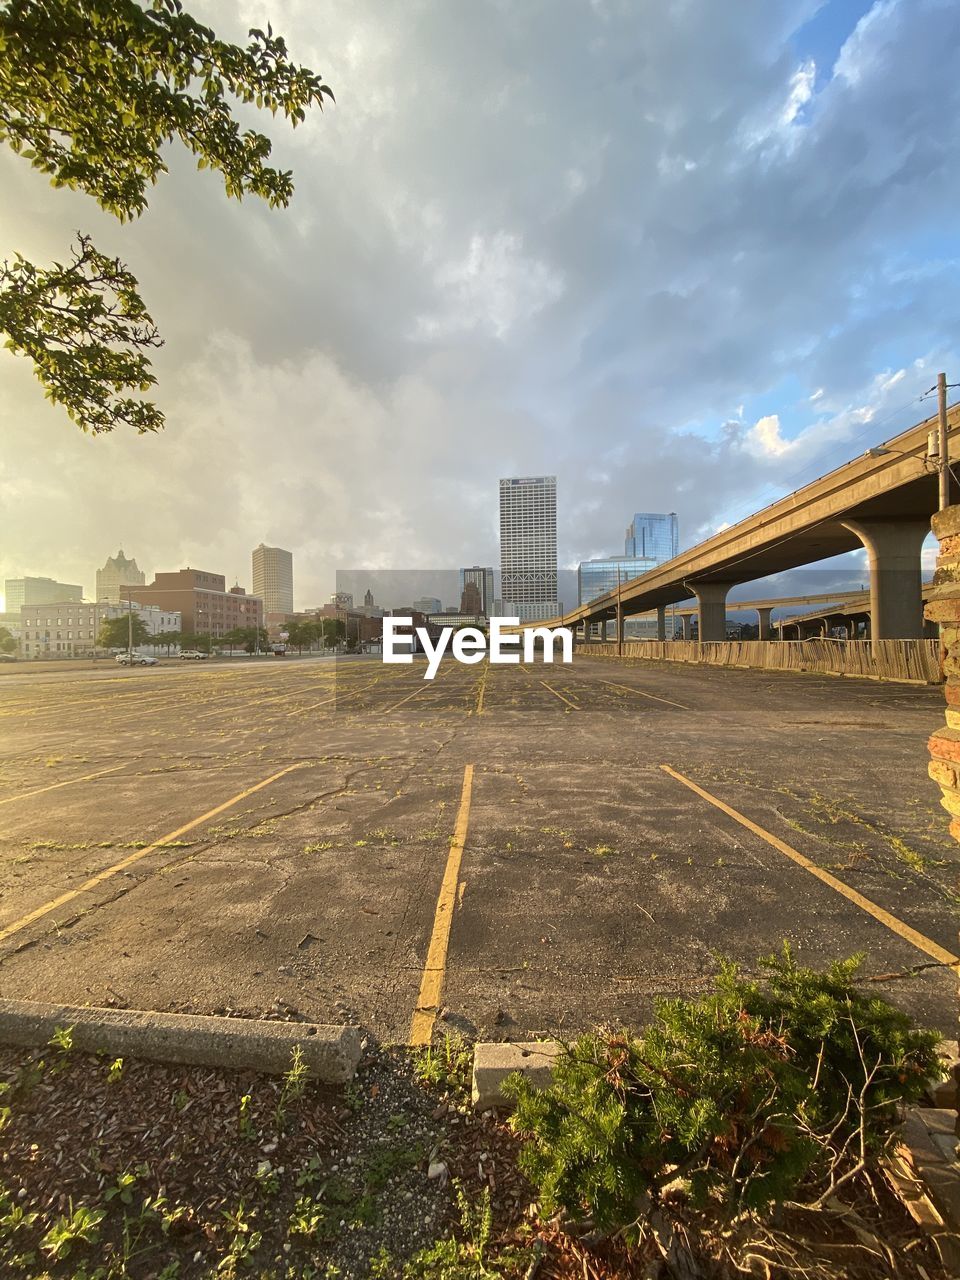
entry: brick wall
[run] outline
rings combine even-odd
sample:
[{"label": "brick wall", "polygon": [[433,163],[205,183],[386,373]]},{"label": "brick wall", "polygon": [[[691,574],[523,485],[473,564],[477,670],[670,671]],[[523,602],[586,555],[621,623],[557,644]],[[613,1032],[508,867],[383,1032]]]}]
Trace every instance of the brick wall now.
[{"label": "brick wall", "polygon": [[949,831],[960,842],[960,506],[952,506],[932,517],[932,529],[940,543],[933,592],[925,608],[925,618],[940,624],[940,658],[945,681],[945,725],[934,733],[929,740],[931,760],[928,767],[929,776],[941,786],[941,804],[950,816]]}]

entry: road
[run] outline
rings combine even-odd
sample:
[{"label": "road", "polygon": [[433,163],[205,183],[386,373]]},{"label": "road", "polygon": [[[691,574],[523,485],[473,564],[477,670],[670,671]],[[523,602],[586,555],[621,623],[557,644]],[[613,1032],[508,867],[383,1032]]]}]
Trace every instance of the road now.
[{"label": "road", "polygon": [[5,996],[192,1012],[297,1013],[316,1021],[358,1020],[386,1041],[422,1040],[443,1029],[510,1039],[571,1033],[597,1023],[641,1024],[656,997],[705,991],[723,954],[749,965],[788,939],[806,963],[862,952],[868,985],[947,1033],[955,1024],[958,869],[936,788],[926,777],[926,736],[943,718],[941,690],[909,685],[578,657],[573,666],[467,667],[446,659],[433,683],[422,680],[423,666],[385,666],[376,658],[162,664],[148,669],[19,666],[0,680],[0,992]]}]

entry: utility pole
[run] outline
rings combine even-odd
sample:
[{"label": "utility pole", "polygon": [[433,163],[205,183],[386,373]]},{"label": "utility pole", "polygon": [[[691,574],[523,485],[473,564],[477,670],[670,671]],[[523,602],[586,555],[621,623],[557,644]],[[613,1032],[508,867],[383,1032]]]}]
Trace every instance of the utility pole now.
[{"label": "utility pole", "polygon": [[128,665],[132,667],[132,601],[128,594],[127,600],[128,610]]},{"label": "utility pole", "polygon": [[946,373],[940,372],[937,380],[939,425],[938,452],[939,496],[939,510],[944,510],[950,503],[950,480],[947,412],[947,392]]},{"label": "utility pole", "polygon": [[617,570],[618,575],[617,596],[617,614],[616,618],[617,636],[617,649],[618,657],[623,657],[623,639],[624,623],[622,605],[622,584],[621,567],[618,563]]}]

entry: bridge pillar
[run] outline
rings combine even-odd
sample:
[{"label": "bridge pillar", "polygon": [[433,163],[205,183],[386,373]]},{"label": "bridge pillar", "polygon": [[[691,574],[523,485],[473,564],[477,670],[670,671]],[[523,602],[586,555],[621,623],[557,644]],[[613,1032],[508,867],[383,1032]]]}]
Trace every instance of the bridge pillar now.
[{"label": "bridge pillar", "polygon": [[622,656],[624,639],[625,619],[622,604],[618,602],[616,616],[616,632],[618,656]]},{"label": "bridge pillar", "polygon": [[691,640],[692,624],[692,619],[690,614],[681,614],[680,618],[682,633],[682,640],[687,641]]},{"label": "bridge pillar", "polygon": [[772,639],[771,617],[772,611],[772,606],[770,607],[758,607],[756,611],[758,616],[759,629],[758,630],[758,639],[763,641]]},{"label": "bridge pillar", "polygon": [[699,623],[698,637],[700,641],[722,641],[726,639],[726,598],[731,582],[685,582],[684,586],[696,596],[699,607],[698,611]]},{"label": "bridge pillar", "polygon": [[657,606],[657,641],[666,641],[666,606]]},{"label": "bridge pillar", "polygon": [[859,520],[843,521],[844,526],[856,534],[867,550],[870,570],[870,591],[871,639],[921,638],[923,631],[923,611],[920,556],[921,546],[930,529],[928,517],[899,520]]},{"label": "bridge pillar", "polygon": [[846,630],[847,640],[854,640],[858,639],[859,625],[857,618],[851,615],[844,619],[844,623]]}]

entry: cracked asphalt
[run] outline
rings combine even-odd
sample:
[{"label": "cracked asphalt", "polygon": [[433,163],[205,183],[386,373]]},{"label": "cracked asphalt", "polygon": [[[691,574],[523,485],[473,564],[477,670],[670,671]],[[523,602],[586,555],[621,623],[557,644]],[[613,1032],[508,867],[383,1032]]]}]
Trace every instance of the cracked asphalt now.
[{"label": "cracked asphalt", "polygon": [[418,1000],[468,764],[475,767],[435,1028],[506,1039],[569,1034],[596,1023],[638,1025],[656,997],[704,990],[723,955],[751,964],[787,939],[807,963],[863,951],[865,980],[927,1023],[954,1032],[956,977],[945,966],[661,768],[665,764],[939,947],[956,953],[960,864],[926,767],[926,737],[944,718],[939,688],[578,657],[572,666],[466,667],[446,659],[435,682],[422,681],[423,665],[385,667],[378,658],[179,663],[128,672],[104,663],[6,668],[0,680],[0,995],[176,1011],[296,1014],[320,1022],[357,1020],[388,1041],[406,1041]]}]

